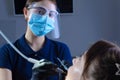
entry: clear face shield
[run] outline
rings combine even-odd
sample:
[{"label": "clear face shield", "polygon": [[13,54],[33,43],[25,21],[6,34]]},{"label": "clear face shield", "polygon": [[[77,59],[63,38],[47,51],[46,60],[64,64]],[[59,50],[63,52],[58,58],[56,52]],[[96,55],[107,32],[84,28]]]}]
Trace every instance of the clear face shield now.
[{"label": "clear face shield", "polygon": [[58,39],[59,37],[60,39],[60,31],[59,27],[60,23],[59,25],[60,21],[60,15],[58,14],[55,19],[55,24],[54,22],[55,27],[54,30],[52,30],[50,34],[52,38]]},{"label": "clear face shield", "polygon": [[[51,37],[56,39],[60,37],[59,24],[60,17],[58,12],[55,10],[50,10],[42,6],[37,7],[33,6],[29,6],[31,7],[28,7],[28,9],[32,9],[35,11],[32,11],[36,14],[43,15],[41,16],[46,16],[46,15],[50,17],[48,18],[52,18],[50,19],[54,21],[53,27],[54,25],[54,29],[50,32],[50,35]],[[48,35],[49,35],[49,34],[48,33]]]}]

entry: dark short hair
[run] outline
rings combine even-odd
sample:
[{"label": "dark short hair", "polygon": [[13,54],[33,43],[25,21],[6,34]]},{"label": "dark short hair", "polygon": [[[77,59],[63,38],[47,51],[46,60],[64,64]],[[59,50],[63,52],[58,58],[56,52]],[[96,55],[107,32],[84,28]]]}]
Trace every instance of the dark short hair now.
[{"label": "dark short hair", "polygon": [[[115,75],[115,74],[118,70],[118,69],[115,64],[116,63],[120,64],[120,50],[119,46],[118,46],[115,44],[109,41],[103,40],[101,40],[97,42],[91,46],[86,54],[86,60],[83,74],[84,79],[86,77],[90,78],[88,77],[92,77],[92,79],[97,80],[120,80],[120,75]],[[93,68],[93,70],[89,70],[91,69],[90,66],[94,67]]]},{"label": "dark short hair", "polygon": [[[32,3],[36,2],[43,1],[45,0],[27,0],[25,6],[27,9]],[[53,2],[56,6],[56,0],[47,0]]]}]

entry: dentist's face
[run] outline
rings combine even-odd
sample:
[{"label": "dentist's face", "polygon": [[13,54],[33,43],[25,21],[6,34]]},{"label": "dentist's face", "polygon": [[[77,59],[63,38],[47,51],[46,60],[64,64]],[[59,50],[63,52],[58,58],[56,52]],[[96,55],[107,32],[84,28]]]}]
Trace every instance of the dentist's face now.
[{"label": "dentist's face", "polygon": [[42,1],[36,2],[30,5],[29,6],[27,10],[25,7],[24,11],[24,15],[26,20],[28,21],[33,13],[34,13],[42,15],[47,15],[51,18],[57,17],[55,16],[59,13],[56,11],[56,5],[52,2],[48,0],[44,0]]},{"label": "dentist's face", "polygon": [[73,59],[73,64],[68,70],[67,77],[66,75],[66,80],[84,80],[82,78],[83,68],[84,70],[85,58],[85,54],[80,57],[76,57],[78,58]]}]

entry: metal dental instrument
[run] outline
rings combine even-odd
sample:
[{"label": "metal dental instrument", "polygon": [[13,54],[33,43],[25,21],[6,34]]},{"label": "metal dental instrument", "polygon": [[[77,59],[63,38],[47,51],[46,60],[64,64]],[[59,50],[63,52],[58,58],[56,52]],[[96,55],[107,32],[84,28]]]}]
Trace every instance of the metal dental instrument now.
[{"label": "metal dental instrument", "polygon": [[57,57],[57,59],[60,63],[65,69],[66,70],[68,70],[67,66],[65,66],[61,60]]}]

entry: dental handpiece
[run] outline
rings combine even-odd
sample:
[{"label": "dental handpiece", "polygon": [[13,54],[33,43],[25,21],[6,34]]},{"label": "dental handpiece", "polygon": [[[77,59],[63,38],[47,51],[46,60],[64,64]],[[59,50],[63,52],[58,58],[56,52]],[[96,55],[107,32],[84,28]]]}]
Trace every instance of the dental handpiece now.
[{"label": "dental handpiece", "polygon": [[[0,29],[0,34],[11,47],[21,56],[28,61],[34,64],[34,65],[39,64],[39,60],[38,60],[31,58],[30,58],[26,56],[15,47],[10,41],[4,34]],[[60,73],[65,73],[63,70],[58,67],[57,69],[56,67],[56,71]]]}]

